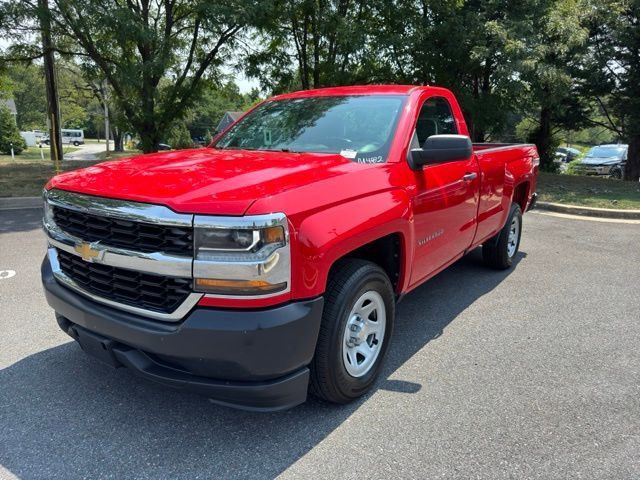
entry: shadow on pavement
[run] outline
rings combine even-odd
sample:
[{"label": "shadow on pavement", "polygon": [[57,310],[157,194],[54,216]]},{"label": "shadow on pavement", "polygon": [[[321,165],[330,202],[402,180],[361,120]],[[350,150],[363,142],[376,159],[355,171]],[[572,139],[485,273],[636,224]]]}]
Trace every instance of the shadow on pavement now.
[{"label": "shadow on pavement", "polygon": [[0,210],[0,235],[7,233],[12,233],[25,232],[35,230],[40,230],[42,227],[42,209],[30,208],[27,209]]},{"label": "shadow on pavement", "polygon": [[[27,357],[0,371],[0,464],[20,478],[69,478],[107,476],[115,478],[221,478],[272,477],[284,471],[330,434],[366,402],[367,398],[346,406],[328,405],[312,398],[306,403],[288,412],[265,414],[243,412],[217,406],[200,397],[167,389],[138,379],[123,369],[113,370],[86,356],[76,344],[70,342]],[[480,253],[476,250],[408,296],[400,303],[393,341],[378,388],[411,395],[426,387],[397,378],[388,379],[396,370],[433,339],[443,334],[447,325],[476,300],[496,287],[510,273],[486,269],[481,263]],[[517,262],[527,256],[520,252]]]}]

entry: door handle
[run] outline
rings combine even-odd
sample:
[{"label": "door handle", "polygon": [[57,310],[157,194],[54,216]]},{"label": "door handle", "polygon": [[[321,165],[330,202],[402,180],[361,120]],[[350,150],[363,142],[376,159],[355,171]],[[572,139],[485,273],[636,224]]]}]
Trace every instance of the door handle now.
[{"label": "door handle", "polygon": [[476,179],[478,175],[474,172],[473,172],[465,174],[462,178],[462,180],[466,182],[470,182]]}]

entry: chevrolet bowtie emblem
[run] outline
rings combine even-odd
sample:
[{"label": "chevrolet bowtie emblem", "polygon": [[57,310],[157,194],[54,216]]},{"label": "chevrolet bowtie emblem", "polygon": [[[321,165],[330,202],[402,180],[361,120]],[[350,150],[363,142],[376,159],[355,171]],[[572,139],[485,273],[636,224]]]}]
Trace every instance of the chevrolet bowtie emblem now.
[{"label": "chevrolet bowtie emblem", "polygon": [[83,260],[90,262],[94,259],[99,257],[102,252],[99,250],[92,248],[90,244],[85,242],[83,242],[78,244],[74,247],[75,251],[79,253]]}]

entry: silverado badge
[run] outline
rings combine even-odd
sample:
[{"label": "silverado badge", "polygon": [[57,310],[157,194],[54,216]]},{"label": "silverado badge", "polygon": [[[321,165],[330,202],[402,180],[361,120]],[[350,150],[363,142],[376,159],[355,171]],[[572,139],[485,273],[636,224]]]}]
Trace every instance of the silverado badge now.
[{"label": "silverado badge", "polygon": [[92,262],[96,259],[100,259],[102,251],[97,249],[92,248],[91,244],[85,242],[81,242],[76,244],[74,248],[76,252],[78,252],[83,260],[90,262]]}]

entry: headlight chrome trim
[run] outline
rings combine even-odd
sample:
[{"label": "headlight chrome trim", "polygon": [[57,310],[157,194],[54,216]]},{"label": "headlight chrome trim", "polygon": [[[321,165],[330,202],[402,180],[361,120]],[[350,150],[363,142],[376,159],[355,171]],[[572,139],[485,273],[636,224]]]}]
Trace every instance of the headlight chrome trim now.
[{"label": "headlight chrome trim", "polygon": [[[266,294],[242,295],[206,294],[205,298],[238,299],[260,299],[283,295],[289,293],[291,288],[291,257],[288,219],[284,213],[272,213],[264,215],[255,215],[239,217],[217,217],[201,215],[194,215],[194,238],[198,238],[195,231],[199,228],[224,229],[257,230],[276,226],[284,228],[285,244],[275,249],[265,248],[253,254],[243,254],[237,251],[222,252],[216,257],[203,260],[194,255],[193,278],[208,278],[232,280],[263,280],[273,284],[286,283],[286,287],[276,292]],[[194,245],[194,253],[198,247]]]}]

